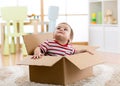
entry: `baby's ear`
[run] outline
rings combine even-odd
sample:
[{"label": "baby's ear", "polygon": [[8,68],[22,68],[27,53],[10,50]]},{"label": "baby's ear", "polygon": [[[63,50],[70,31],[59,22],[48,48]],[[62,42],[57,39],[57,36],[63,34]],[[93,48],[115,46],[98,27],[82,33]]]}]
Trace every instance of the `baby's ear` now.
[{"label": "baby's ear", "polygon": [[70,42],[74,39],[72,37],[69,38]]}]

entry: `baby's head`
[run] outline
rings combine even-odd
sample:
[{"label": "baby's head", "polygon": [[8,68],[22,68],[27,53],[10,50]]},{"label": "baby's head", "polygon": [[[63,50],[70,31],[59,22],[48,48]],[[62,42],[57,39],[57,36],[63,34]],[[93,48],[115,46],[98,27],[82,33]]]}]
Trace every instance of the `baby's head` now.
[{"label": "baby's head", "polygon": [[64,22],[60,23],[59,23],[56,28],[54,32],[54,38],[57,40],[61,40],[70,41],[68,42],[72,41],[73,37],[73,31],[70,25]]}]

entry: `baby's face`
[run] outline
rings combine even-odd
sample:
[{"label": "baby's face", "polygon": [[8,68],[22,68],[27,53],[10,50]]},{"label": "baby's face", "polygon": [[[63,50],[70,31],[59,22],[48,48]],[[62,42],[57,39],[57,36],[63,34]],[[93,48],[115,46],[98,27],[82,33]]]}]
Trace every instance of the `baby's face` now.
[{"label": "baby's face", "polygon": [[58,24],[58,26],[57,26],[55,31],[54,34],[55,39],[56,37],[60,37],[64,39],[65,40],[70,40],[70,38],[71,28],[66,24]]}]

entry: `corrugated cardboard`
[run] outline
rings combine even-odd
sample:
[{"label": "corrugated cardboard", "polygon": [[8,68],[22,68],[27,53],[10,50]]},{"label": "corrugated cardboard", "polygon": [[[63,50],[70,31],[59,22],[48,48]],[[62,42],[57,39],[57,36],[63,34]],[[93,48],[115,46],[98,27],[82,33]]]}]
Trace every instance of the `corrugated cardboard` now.
[{"label": "corrugated cardboard", "polygon": [[[46,39],[46,38],[49,39],[50,35],[50,33],[48,38],[46,34],[40,34],[38,35],[30,35],[24,36],[24,40],[29,54],[31,56],[29,56],[19,63],[20,64],[25,65],[29,65],[29,67],[30,81],[43,83],[56,84],[66,85],[67,84],[73,83],[87,77],[91,76],[93,72],[92,69],[93,66],[95,65],[103,62],[103,60],[104,59],[100,58],[100,55],[96,53],[93,55],[92,55],[88,53],[84,53],[72,55],[63,57],[61,56],[45,56],[39,59],[31,59],[33,51],[33,50],[35,47],[36,46],[43,41],[44,37],[43,35],[45,35],[45,41]],[[36,42],[36,40],[35,38],[38,38]],[[38,42],[39,39],[40,42]],[[52,35],[51,36],[52,38]]]},{"label": "corrugated cardboard", "polygon": [[29,55],[33,55],[33,52],[34,50],[38,45],[46,40],[53,39],[53,33],[41,33],[39,34],[31,34],[25,35],[23,36],[24,42],[25,43],[28,54]]}]

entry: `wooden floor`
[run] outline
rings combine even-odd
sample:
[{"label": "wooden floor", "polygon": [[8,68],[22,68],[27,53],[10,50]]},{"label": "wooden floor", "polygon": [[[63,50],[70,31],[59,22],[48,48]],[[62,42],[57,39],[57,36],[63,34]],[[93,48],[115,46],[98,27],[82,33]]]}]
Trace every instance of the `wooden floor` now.
[{"label": "wooden floor", "polygon": [[10,66],[14,66],[19,62],[25,58],[27,56],[24,56],[20,53],[15,54],[11,54],[7,56],[1,54],[3,53],[1,53],[2,51],[0,48],[0,68],[3,67]]},{"label": "wooden floor", "polygon": [[[8,56],[3,56],[0,52],[0,68],[3,67],[10,66],[14,66],[19,62],[25,58],[27,56],[23,56],[21,53],[13,54],[12,54]],[[104,60],[105,58],[106,63],[116,64],[120,64],[120,54],[113,53],[101,52],[100,52],[103,56]],[[0,51],[2,51],[1,49]]]}]

